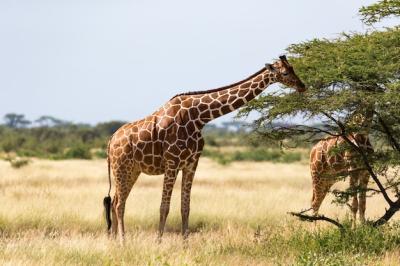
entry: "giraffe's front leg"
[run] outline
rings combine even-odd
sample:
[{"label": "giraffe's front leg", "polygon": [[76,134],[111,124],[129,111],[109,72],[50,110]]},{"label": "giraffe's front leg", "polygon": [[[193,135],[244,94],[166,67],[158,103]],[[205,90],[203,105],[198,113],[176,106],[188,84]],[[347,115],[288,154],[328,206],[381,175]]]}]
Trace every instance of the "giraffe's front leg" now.
[{"label": "giraffe's front leg", "polygon": [[175,183],[178,171],[177,169],[167,169],[165,173],[162,195],[162,199],[160,207],[160,220],[159,225],[158,240],[161,241],[162,235],[163,235],[166,221],[169,211],[170,205],[170,201],[172,193],[173,188]]},{"label": "giraffe's front leg", "polygon": [[194,177],[198,162],[198,159],[192,166],[187,168],[183,170],[182,180],[181,197],[181,205],[182,227],[182,234],[184,239],[188,238],[189,232],[188,226],[189,224],[190,202],[191,189]]},{"label": "giraffe's front leg", "polygon": [[356,216],[358,209],[357,189],[358,183],[358,177],[356,174],[352,174],[350,177],[350,189],[352,193],[354,193],[352,202],[351,206],[352,216],[352,227],[355,228],[356,226]]},{"label": "giraffe's front leg", "polygon": [[331,180],[327,178],[323,178],[316,174],[317,173],[312,173],[312,181],[313,193],[312,198],[311,207],[313,210],[313,215],[317,217],[319,209],[322,203],[334,182]]},{"label": "giraffe's front leg", "polygon": [[362,172],[359,179],[360,179],[360,187],[361,191],[359,193],[359,216],[360,222],[364,224],[365,223],[365,219],[366,201],[366,192],[369,180],[369,173],[365,171],[366,172]]}]

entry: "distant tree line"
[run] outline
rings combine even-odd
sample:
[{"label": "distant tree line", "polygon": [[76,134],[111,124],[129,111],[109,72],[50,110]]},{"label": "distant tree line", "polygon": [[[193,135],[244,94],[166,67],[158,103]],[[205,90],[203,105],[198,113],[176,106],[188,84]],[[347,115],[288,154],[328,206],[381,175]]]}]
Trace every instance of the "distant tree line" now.
[{"label": "distant tree line", "polygon": [[[106,157],[106,148],[108,140],[114,132],[126,122],[124,121],[112,121],[100,123],[95,125],[75,123],[70,122],[47,115],[42,116],[35,120],[31,121],[26,118],[24,114],[10,113],[3,117],[3,124],[0,124],[0,152],[7,154],[14,154],[21,157],[34,157],[52,159],[62,159],[79,158],[83,159],[102,158]],[[258,140],[252,138],[252,134],[244,122],[236,121],[225,122],[220,125],[210,124],[205,128],[203,133],[208,147],[241,146],[256,147],[260,146]]]},{"label": "distant tree line", "polygon": [[42,116],[33,121],[29,121],[23,114],[9,113],[4,116],[4,124],[0,125],[0,148],[3,153],[14,153],[19,156],[59,159],[78,158],[89,159],[93,157],[105,157],[105,150],[108,138],[122,125],[126,122],[122,121],[112,121],[103,123],[99,123],[94,126],[86,124],[76,124],[49,116]]}]

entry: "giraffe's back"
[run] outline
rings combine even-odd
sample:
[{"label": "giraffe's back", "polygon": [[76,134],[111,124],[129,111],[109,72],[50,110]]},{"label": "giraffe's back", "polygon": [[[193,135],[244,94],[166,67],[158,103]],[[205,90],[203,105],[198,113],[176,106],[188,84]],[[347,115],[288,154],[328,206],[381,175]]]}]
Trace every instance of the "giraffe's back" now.
[{"label": "giraffe's back", "polygon": [[[360,157],[356,152],[351,149],[344,138],[340,136],[336,137],[330,137],[319,141],[312,149],[310,155],[310,162],[311,172],[320,176],[329,178],[334,177],[344,176],[348,175],[350,171],[354,171],[363,170],[364,168],[360,161]],[[355,140],[357,140],[358,145],[367,152],[373,152],[373,148],[367,136],[360,134],[355,134],[355,137],[348,137],[352,142],[356,144]]]},{"label": "giraffe's back", "polygon": [[322,139],[315,145],[313,147],[310,154],[310,162],[311,172],[325,178],[337,177],[339,175],[346,175],[346,170],[344,173],[343,170],[347,168],[346,154],[342,146],[344,142],[343,138],[339,137],[329,137],[331,138]]}]

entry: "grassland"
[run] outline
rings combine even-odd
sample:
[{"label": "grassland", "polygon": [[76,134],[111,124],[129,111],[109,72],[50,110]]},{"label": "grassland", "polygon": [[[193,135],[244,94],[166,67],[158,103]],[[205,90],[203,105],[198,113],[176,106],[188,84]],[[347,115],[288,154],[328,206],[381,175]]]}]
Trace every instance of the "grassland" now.
[{"label": "grassland", "polygon": [[[278,163],[234,162],[228,165],[222,165],[206,158],[201,160],[192,191],[190,226],[192,233],[188,242],[183,242],[180,236],[180,185],[179,178],[174,190],[170,214],[167,223],[167,231],[161,244],[157,244],[156,237],[162,182],[161,176],[141,176],[132,191],[127,204],[126,216],[127,242],[125,247],[121,248],[117,241],[106,238],[102,202],[108,188],[105,160],[77,160],[59,161],[33,160],[29,165],[19,169],[13,169],[8,162],[0,161],[0,265],[87,265],[274,265],[278,264],[319,265],[400,265],[400,226],[398,213],[391,225],[378,230],[362,227],[341,237],[332,226],[307,224],[290,217],[286,212],[299,210],[309,207],[311,192],[311,183],[307,165],[303,163],[283,164]],[[331,198],[326,198],[320,212],[344,220],[348,214],[347,209],[330,204]],[[386,205],[379,197],[367,199],[367,217],[377,217]]]}]

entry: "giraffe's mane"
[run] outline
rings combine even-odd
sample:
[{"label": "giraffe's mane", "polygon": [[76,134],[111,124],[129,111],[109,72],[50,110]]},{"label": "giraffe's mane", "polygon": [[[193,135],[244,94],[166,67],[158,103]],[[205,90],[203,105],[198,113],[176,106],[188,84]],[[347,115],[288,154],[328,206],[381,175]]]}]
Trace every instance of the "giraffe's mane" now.
[{"label": "giraffe's mane", "polygon": [[264,68],[263,68],[247,78],[229,85],[217,88],[207,90],[199,91],[194,91],[182,93],[178,94],[171,98],[171,100],[177,97],[181,96],[198,95],[211,93],[216,92],[234,87],[251,79],[262,73],[262,72],[266,70],[265,66]]}]

